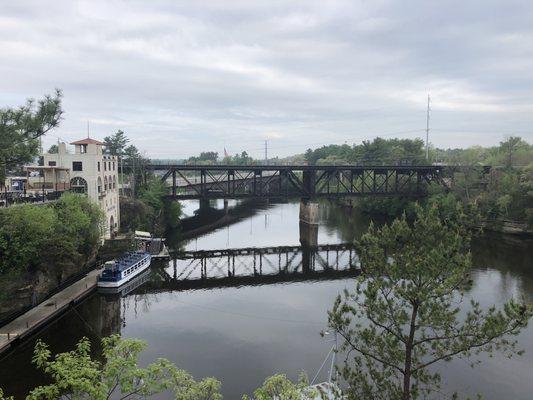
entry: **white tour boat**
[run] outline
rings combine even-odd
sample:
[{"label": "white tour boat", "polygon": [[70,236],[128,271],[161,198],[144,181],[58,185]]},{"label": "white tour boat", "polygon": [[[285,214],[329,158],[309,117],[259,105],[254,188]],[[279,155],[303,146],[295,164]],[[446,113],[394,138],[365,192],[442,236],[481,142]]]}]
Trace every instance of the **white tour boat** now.
[{"label": "white tour boat", "polygon": [[106,262],[104,266],[104,269],[98,278],[97,286],[104,288],[114,288],[119,287],[149,268],[151,260],[151,254],[148,252],[142,251],[126,252],[122,258]]}]

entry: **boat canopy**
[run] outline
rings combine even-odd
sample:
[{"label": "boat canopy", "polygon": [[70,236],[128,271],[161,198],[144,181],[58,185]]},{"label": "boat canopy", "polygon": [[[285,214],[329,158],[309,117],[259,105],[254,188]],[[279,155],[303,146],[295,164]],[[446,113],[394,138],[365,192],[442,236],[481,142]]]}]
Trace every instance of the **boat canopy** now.
[{"label": "boat canopy", "polygon": [[150,240],[152,236],[151,235],[149,232],[135,230],[135,239],[140,240]]}]

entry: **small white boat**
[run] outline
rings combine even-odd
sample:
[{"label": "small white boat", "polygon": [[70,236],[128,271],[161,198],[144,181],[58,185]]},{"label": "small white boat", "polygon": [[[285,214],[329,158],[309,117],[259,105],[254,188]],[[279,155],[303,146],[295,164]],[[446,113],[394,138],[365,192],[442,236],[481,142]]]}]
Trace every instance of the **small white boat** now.
[{"label": "small white boat", "polygon": [[151,254],[143,251],[125,253],[122,258],[106,262],[104,266],[104,269],[98,278],[97,286],[101,288],[116,288],[121,286],[140,274],[148,268],[149,268],[151,260]]},{"label": "small white boat", "polygon": [[151,277],[150,269],[148,268],[135,277],[119,287],[98,287],[98,293],[105,295],[119,295],[120,297],[124,297],[141,286],[150,281]]}]

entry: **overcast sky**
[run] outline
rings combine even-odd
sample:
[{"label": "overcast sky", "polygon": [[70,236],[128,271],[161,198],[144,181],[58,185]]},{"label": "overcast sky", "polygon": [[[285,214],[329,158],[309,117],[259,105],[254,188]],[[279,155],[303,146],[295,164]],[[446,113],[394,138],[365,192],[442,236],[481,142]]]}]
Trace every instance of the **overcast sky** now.
[{"label": "overcast sky", "polygon": [[46,147],[60,138],[68,142],[86,136],[89,119],[91,137],[101,139],[119,129],[124,130],[135,145],[152,157],[181,158],[207,150],[233,153],[245,150],[261,158],[265,139],[269,141],[269,155],[285,156],[330,143],[356,143],[376,137],[425,137],[427,93],[432,99],[430,142],[440,147],[460,147],[496,144],[507,135],[518,135],[533,142],[533,1],[373,1],[239,1],[158,0],[140,1],[0,0],[0,106],[14,106],[59,88],[63,89],[65,114],[61,126],[45,139]]}]

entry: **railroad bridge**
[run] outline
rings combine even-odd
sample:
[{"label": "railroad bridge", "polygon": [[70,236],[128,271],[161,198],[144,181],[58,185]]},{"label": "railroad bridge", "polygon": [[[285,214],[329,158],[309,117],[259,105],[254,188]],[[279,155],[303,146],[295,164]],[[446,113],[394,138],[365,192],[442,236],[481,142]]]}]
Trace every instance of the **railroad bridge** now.
[{"label": "railroad bridge", "polygon": [[299,197],[303,199],[374,196],[400,196],[420,197],[427,193],[427,185],[432,183],[445,184],[443,167],[430,165],[416,166],[321,166],[287,165],[262,166],[250,165],[245,166],[229,165],[197,166],[189,165],[149,165],[150,169],[162,172],[162,179],[169,188],[169,196],[177,200],[194,199],[222,199]]}]

